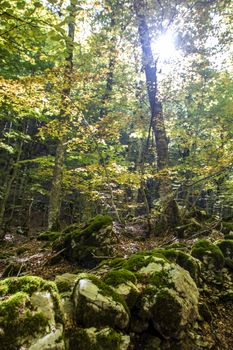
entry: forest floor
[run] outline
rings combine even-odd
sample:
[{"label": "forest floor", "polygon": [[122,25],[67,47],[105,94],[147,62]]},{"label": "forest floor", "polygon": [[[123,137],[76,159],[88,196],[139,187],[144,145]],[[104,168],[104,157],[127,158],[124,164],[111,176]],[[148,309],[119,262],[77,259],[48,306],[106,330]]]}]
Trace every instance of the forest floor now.
[{"label": "forest floor", "polygon": [[[0,245],[0,274],[1,278],[5,278],[4,271],[9,268],[8,272],[12,275],[16,276],[23,275],[36,275],[53,281],[57,275],[65,273],[77,273],[82,270],[76,265],[70,263],[63,259],[56,262],[56,254],[48,243],[38,241],[35,236],[26,237],[16,233],[14,234],[7,234],[5,240],[4,244]],[[207,346],[206,349],[219,350],[233,350],[233,305],[232,300],[219,303],[218,296],[218,289],[211,286],[211,291],[209,295],[204,290],[203,297],[201,291],[201,299],[209,299],[209,306],[211,310],[212,320],[207,327],[198,327],[197,332],[200,336],[200,343],[204,338],[209,345],[214,336],[215,345],[211,348]],[[164,237],[157,237],[153,236],[149,238],[145,237],[139,227],[132,227],[128,231],[127,235],[119,234],[117,242],[114,247],[115,256],[120,256],[127,257],[136,252],[151,249],[157,247],[161,247],[167,244],[183,242],[190,247],[197,239],[206,237],[191,238],[179,240],[172,234],[168,234]],[[214,232],[212,240],[223,238],[220,233]],[[17,266],[16,272],[10,270],[12,265],[12,269]]]}]

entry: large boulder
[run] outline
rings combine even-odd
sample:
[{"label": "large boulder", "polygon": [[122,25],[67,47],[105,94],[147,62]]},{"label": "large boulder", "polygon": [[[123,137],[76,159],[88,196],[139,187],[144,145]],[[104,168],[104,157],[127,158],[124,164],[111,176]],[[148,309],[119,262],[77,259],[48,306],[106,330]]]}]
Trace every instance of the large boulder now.
[{"label": "large boulder", "polygon": [[100,262],[102,257],[111,256],[112,254],[112,244],[115,238],[112,234],[112,218],[107,215],[98,215],[93,218],[85,225],[76,229],[73,225],[67,233],[67,229],[62,233],[58,240],[55,241],[54,246],[55,250],[59,251],[63,251],[63,254],[67,260],[77,264],[82,267],[87,268],[91,268],[95,266]]},{"label": "large boulder", "polygon": [[0,338],[1,350],[21,349],[40,350],[64,350],[65,346],[63,339],[63,316],[58,292],[55,284],[44,280],[38,277],[26,276],[27,277],[10,278],[0,281]]},{"label": "large boulder", "polygon": [[142,292],[138,311],[138,315],[143,324],[145,320],[153,324],[155,330],[159,332],[163,338],[179,338],[183,336],[185,331],[198,317],[198,300],[199,294],[196,284],[187,271],[177,264],[171,263],[165,258],[160,255],[156,256],[150,255],[142,255],[138,254],[133,256],[124,263],[124,268],[128,267],[132,271],[137,271],[137,276],[140,283]]},{"label": "large boulder", "polygon": [[73,297],[75,308],[75,314],[77,323],[85,327],[101,327],[108,326],[123,329],[127,327],[129,322],[129,311],[123,298],[107,285],[94,276],[86,274],[80,274],[79,280],[74,289]]}]

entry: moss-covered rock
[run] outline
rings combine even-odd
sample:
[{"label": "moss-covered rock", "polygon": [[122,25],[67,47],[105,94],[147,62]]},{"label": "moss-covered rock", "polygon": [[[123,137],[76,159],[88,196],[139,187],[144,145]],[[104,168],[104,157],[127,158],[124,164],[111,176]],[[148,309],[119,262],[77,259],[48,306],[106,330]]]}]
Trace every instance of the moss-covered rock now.
[{"label": "moss-covered rock", "polygon": [[37,240],[42,241],[47,241],[52,242],[59,238],[61,236],[61,232],[48,231],[44,231],[42,232],[38,235]]},{"label": "moss-covered rock", "polygon": [[155,302],[152,309],[153,317],[153,322],[154,326],[164,338],[179,337],[181,329],[180,326],[187,325],[188,319],[190,315],[190,310],[188,314],[184,313],[185,307],[184,309],[183,302],[184,302],[174,290],[166,288],[163,288],[157,293]]},{"label": "moss-covered rock", "polygon": [[125,269],[121,269],[119,270],[110,271],[105,275],[104,280],[105,283],[115,287],[116,286],[117,286],[120,284],[130,281],[135,284],[137,281],[137,279],[135,275],[131,272]]},{"label": "moss-covered rock", "polygon": [[198,283],[200,276],[200,265],[199,260],[196,259],[188,254],[187,254],[182,251],[177,250],[173,249],[164,249],[162,253],[168,260],[176,263],[189,272],[191,276],[195,281],[197,283]]},{"label": "moss-covered rock", "polygon": [[[161,254],[157,253],[157,250],[155,253],[151,252],[147,252],[137,253],[133,255],[122,264],[122,267],[127,270],[134,272],[138,272],[140,269],[147,268],[149,264],[154,264],[158,268],[160,267],[157,265],[162,265],[166,263],[166,258]],[[152,269],[153,269],[152,265],[150,265]]]},{"label": "moss-covered rock", "polygon": [[228,267],[232,269],[233,269],[233,240],[229,239],[227,240],[223,240],[216,242],[217,247],[220,248],[220,249],[223,254],[225,258],[225,262]]},{"label": "moss-covered rock", "polygon": [[91,219],[87,224],[72,231],[70,228],[69,233],[63,232],[59,239],[55,241],[53,246],[56,251],[63,251],[63,254],[66,259],[74,263],[78,263],[81,267],[91,268],[95,266],[100,262],[101,258],[107,256],[111,256],[112,252],[112,243],[114,238],[111,234],[112,218],[107,215],[98,215]]},{"label": "moss-covered rock", "polygon": [[124,299],[109,286],[104,283],[94,276],[86,274],[80,274],[79,279],[74,289],[73,296],[75,307],[75,313],[77,322],[85,327],[99,327],[108,326],[123,329],[127,327],[129,322],[129,311]]},{"label": "moss-covered rock", "polygon": [[63,315],[57,289],[55,284],[44,280],[38,277],[26,276],[27,277],[10,278],[0,281],[0,341],[2,350],[11,349],[26,348],[32,350],[46,350],[53,349],[56,344],[56,349],[63,350],[65,347],[62,337],[63,331]]},{"label": "moss-covered rock", "polygon": [[194,281],[188,272],[178,265],[161,259],[153,257],[155,260],[150,261],[148,265],[140,268],[137,273],[138,279],[145,285],[140,302],[139,318],[140,317],[153,323],[154,327],[164,338],[175,337],[179,337],[184,329],[191,323],[192,324],[198,317],[198,299],[199,295],[197,287]]},{"label": "moss-covered rock", "polygon": [[201,240],[199,241],[193,245],[191,253],[192,256],[200,260],[206,266],[211,270],[215,270],[220,271],[223,267],[225,262],[224,257],[219,247],[207,240]]},{"label": "moss-covered rock", "polygon": [[102,228],[112,225],[113,220],[112,219],[109,215],[104,215],[98,214],[100,215],[97,215],[88,222],[86,226],[80,232],[80,234],[87,235],[91,235],[94,233],[92,232],[97,232]]},{"label": "moss-covered rock", "polygon": [[69,350],[85,350],[89,349],[94,350],[105,350],[109,349],[114,350],[127,350],[130,343],[130,337],[121,333],[116,331],[110,327],[106,327],[99,330],[93,327],[90,328],[78,329],[69,336],[70,341],[69,342]]},{"label": "moss-covered rock", "polygon": [[65,273],[66,274],[58,275],[56,276],[55,280],[59,293],[64,293],[69,292],[67,293],[72,293],[74,287],[78,279],[78,278],[77,274]]},{"label": "moss-covered rock", "polygon": [[113,287],[117,293],[123,297],[127,304],[130,309],[134,306],[137,301],[138,298],[140,293],[139,289],[136,287],[137,279],[135,275],[131,272],[127,270],[123,269],[119,269],[121,270],[116,270],[108,272],[105,276],[104,278],[104,282],[109,285]]}]

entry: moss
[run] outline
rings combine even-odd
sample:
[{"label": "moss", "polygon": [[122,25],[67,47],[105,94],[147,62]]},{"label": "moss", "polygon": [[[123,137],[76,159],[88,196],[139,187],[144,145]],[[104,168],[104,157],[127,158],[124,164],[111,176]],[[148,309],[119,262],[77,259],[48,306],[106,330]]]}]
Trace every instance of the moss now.
[{"label": "moss", "polygon": [[103,215],[99,214],[100,215],[97,215],[88,222],[86,227],[80,230],[80,229],[73,232],[73,235],[77,235],[75,234],[82,235],[90,235],[94,232],[96,232],[105,227],[112,225],[113,220],[112,219],[111,217],[107,215]]},{"label": "moss", "polygon": [[[154,323],[155,328],[165,337],[171,337],[176,336],[180,329],[179,325],[181,324],[182,316],[182,305],[178,301],[174,295],[172,294],[171,290],[163,288],[159,291],[156,296],[156,302],[153,307]],[[166,317],[163,316],[166,315]]]},{"label": "moss", "polygon": [[191,255],[196,258],[203,262],[205,265],[209,265],[210,267],[211,263],[215,269],[219,270],[223,268],[225,261],[224,262],[224,257],[219,247],[218,247],[209,241],[207,240],[201,240],[194,244],[192,248]]},{"label": "moss", "polygon": [[189,272],[192,278],[197,282],[199,281],[200,269],[198,262],[191,256],[190,255],[178,250],[172,249],[167,249],[163,251],[163,254],[168,260],[176,263]]},{"label": "moss", "polygon": [[148,252],[141,252],[135,254],[125,261],[122,266],[124,270],[125,269],[131,271],[137,271],[141,269],[143,267],[147,266],[150,262],[154,262],[153,256],[152,255],[148,255]]},{"label": "moss", "polygon": [[77,349],[82,350],[92,349],[93,350],[103,350],[107,349],[116,350],[121,350],[123,341],[123,334],[117,332],[111,328],[107,327],[100,330],[93,328],[82,329],[78,329],[72,332],[72,334],[68,334],[68,338],[71,340],[69,346],[71,350]]},{"label": "moss", "polygon": [[55,281],[56,284],[58,289],[59,293],[72,292],[73,289],[77,280],[77,275],[68,273],[67,273],[60,275],[56,276]]},{"label": "moss", "polygon": [[106,274],[104,278],[104,282],[109,285],[114,286],[116,286],[122,283],[124,283],[128,281],[130,281],[135,284],[136,282],[137,284],[137,280],[135,276],[132,272],[129,271],[124,269],[120,269],[120,270],[111,271]]},{"label": "moss", "polygon": [[21,277],[13,277],[5,279],[0,282],[0,298],[5,296],[14,294],[18,292],[22,292],[27,294],[30,296],[37,291],[49,291],[53,299],[54,305],[56,311],[55,316],[56,314],[56,321],[63,323],[63,316],[61,310],[61,302],[56,285],[54,282],[47,281],[39,277],[35,276],[25,276]]},{"label": "moss", "polygon": [[158,291],[158,288],[152,285],[148,285],[143,289],[142,296],[142,300],[143,298],[146,299],[150,299],[148,300],[153,301],[153,298],[154,300],[156,296]]},{"label": "moss", "polygon": [[113,220],[112,219],[111,217],[112,216],[99,214],[94,217],[90,219],[87,223],[83,224],[73,224],[68,227],[61,232],[66,233],[64,234],[71,233],[78,234],[76,233],[85,234],[91,234],[100,230],[101,228],[106,227],[112,225]]},{"label": "moss", "polygon": [[59,238],[61,236],[61,232],[57,232],[45,231],[46,232],[41,232],[37,238],[37,240],[42,241],[47,241],[52,242]]},{"label": "moss", "polygon": [[164,246],[164,249],[176,249],[185,250],[187,249],[187,245],[188,244],[184,243],[178,242],[180,243],[175,243]]},{"label": "moss", "polygon": [[42,291],[47,290],[51,292],[51,294],[58,291],[57,290],[56,285],[52,282],[43,280],[42,278],[35,276],[25,276],[21,277],[16,277],[8,278],[4,280],[0,281],[0,296],[5,296],[3,295],[18,293],[16,292],[21,291],[30,295],[35,292],[39,290]]},{"label": "moss", "polygon": [[168,262],[170,261],[165,257],[164,252],[164,248],[155,248],[149,251],[147,252],[152,255],[156,258],[162,259],[164,261],[162,262],[161,260],[161,264],[163,264],[163,265]]},{"label": "moss", "polygon": [[28,295],[26,293],[22,292],[17,292],[11,296],[7,297],[1,301],[0,306],[0,314],[2,318],[3,316],[3,322],[5,323],[12,321],[18,316],[19,310],[20,308],[24,308],[29,301],[30,299]]},{"label": "moss", "polygon": [[77,329],[69,329],[66,333],[66,337],[69,341],[69,347],[67,347],[71,350],[75,350],[78,349],[80,350],[95,349],[93,348],[94,344],[94,339],[89,336],[87,331],[86,330],[86,329],[79,328]]},{"label": "moss", "polygon": [[99,263],[99,259],[94,258],[94,255],[101,256],[106,255],[110,255],[111,245],[107,244],[103,241],[103,237],[99,233],[100,229],[104,228],[112,224],[112,218],[107,215],[98,215],[90,220],[85,227],[82,228],[80,227],[68,233],[63,232],[57,240],[53,244],[54,250],[58,251],[62,251],[62,255],[69,261],[77,263],[83,267],[88,268],[93,268]]},{"label": "moss", "polygon": [[162,271],[156,272],[151,275],[148,280],[149,283],[155,286],[160,288],[163,287],[172,287],[173,285],[168,283],[168,277],[167,273],[163,270]]},{"label": "moss", "polygon": [[81,224],[79,223],[75,223],[73,224],[72,224],[66,227],[62,232],[63,234],[67,234],[72,232],[76,230],[81,228]]},{"label": "moss", "polygon": [[65,252],[63,252],[63,255],[66,255],[67,253],[66,249],[67,250],[69,250],[71,245],[72,239],[72,233],[66,233],[68,234],[63,233],[62,232],[58,238],[54,241],[52,243],[52,248],[56,251],[63,251],[61,250],[65,249]]},{"label": "moss", "polygon": [[106,334],[100,332],[97,335],[96,340],[97,338],[97,343],[99,343],[99,349],[113,349],[120,350],[121,348],[122,339],[122,335],[118,333],[114,330],[113,329],[109,329],[108,333]]},{"label": "moss", "polygon": [[106,260],[102,260],[97,266],[97,271],[101,271],[103,268],[105,271],[106,267],[108,267],[118,269],[118,268],[122,268],[123,263],[125,262],[125,258],[117,257],[117,258],[110,259],[112,258]]},{"label": "moss", "polygon": [[132,309],[133,307],[136,303],[140,294],[139,290],[136,286],[137,280],[136,275],[131,272],[127,270],[122,269],[115,271],[111,271],[106,274],[104,278],[104,282],[109,285],[113,287],[115,287],[116,292],[122,296],[126,302],[129,309]]},{"label": "moss", "polygon": [[22,292],[18,292],[8,297],[8,296],[0,302],[0,316],[1,328],[3,328],[3,333],[0,337],[1,349],[9,349],[9,344],[16,347],[19,338],[23,336],[25,338],[28,336],[32,336],[37,333],[42,329],[46,328],[48,324],[48,319],[40,312],[36,312],[32,307],[30,303],[30,299],[27,293]]},{"label": "moss", "polygon": [[98,266],[104,265],[108,265],[110,267],[116,268],[121,267],[123,263],[125,260],[124,258],[119,257],[109,260],[105,260]]}]

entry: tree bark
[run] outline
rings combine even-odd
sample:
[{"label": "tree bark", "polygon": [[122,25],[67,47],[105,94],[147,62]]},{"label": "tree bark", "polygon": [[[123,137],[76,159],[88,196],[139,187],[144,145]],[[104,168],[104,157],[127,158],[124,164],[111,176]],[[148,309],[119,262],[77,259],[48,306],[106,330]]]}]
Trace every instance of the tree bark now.
[{"label": "tree bark", "polygon": [[18,172],[18,168],[17,164],[19,161],[21,156],[23,144],[23,141],[21,141],[19,145],[19,146],[16,159],[12,166],[11,166],[7,177],[5,183],[3,194],[3,196],[0,207],[0,239],[4,239],[5,233],[3,228],[4,216],[6,209],[6,205],[11,191],[12,185],[14,181],[16,178]]},{"label": "tree bark", "polygon": [[[57,230],[61,227],[59,222],[62,198],[62,186],[63,172],[65,157],[67,139],[67,135],[64,129],[57,144],[55,159],[55,163],[53,171],[52,187],[50,193],[48,216],[48,230]],[[75,18],[77,10],[76,5],[76,1],[72,0],[70,2],[70,7],[68,27],[68,37],[66,41],[66,51],[67,55],[66,62],[64,69],[64,80],[63,85],[64,87],[62,91],[61,102],[60,121],[65,123],[69,119],[70,97],[71,87],[72,83],[73,65],[74,42],[75,28]]]},{"label": "tree bark", "polygon": [[[147,90],[151,114],[151,127],[155,136],[157,159],[157,164],[158,172],[159,172],[169,167],[169,163],[168,144],[163,115],[162,105],[158,98],[157,69],[157,63],[154,59],[151,47],[151,40],[145,14],[146,7],[144,1],[145,0],[134,0],[134,9],[136,14],[138,25],[138,30],[143,57],[142,58],[146,78]],[[170,182],[167,178],[166,174],[162,174],[160,179],[159,192],[160,198],[162,202],[166,202],[171,194],[171,186]]]}]

